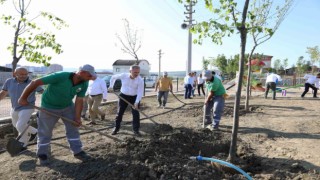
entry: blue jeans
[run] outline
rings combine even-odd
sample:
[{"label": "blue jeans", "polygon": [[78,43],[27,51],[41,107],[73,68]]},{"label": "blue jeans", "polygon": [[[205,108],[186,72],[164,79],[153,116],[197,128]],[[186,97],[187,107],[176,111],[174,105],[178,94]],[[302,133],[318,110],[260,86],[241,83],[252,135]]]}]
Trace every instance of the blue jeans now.
[{"label": "blue jeans", "polygon": [[[205,114],[206,114],[206,118],[207,122],[212,122],[213,126],[214,128],[218,128],[223,112],[225,103],[225,100],[223,96],[214,96],[208,103],[206,107]],[[213,117],[213,122],[211,119],[211,117]]]},{"label": "blue jeans", "polygon": [[[161,105],[165,106],[167,101],[169,91],[158,91],[157,95],[157,99],[159,103],[160,107]],[[163,101],[161,100],[162,98],[163,96]]]},{"label": "blue jeans", "polygon": [[185,90],[185,94],[184,95],[185,99],[190,98],[191,97],[192,85],[190,84],[185,84],[184,86]]}]

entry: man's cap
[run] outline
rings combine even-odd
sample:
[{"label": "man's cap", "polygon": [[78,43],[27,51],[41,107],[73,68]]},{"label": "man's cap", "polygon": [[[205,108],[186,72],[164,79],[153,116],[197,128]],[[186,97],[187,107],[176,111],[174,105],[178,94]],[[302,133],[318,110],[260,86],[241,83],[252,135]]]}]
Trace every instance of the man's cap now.
[{"label": "man's cap", "polygon": [[98,76],[96,75],[95,68],[92,66],[88,64],[84,64],[86,65],[80,66],[79,70],[86,71],[90,73],[93,77],[94,77]]},{"label": "man's cap", "polygon": [[168,73],[169,72],[165,71],[164,70],[163,75],[168,75]]},{"label": "man's cap", "polygon": [[211,71],[210,70],[206,70],[202,72],[203,79],[211,79],[212,77],[213,76]]}]

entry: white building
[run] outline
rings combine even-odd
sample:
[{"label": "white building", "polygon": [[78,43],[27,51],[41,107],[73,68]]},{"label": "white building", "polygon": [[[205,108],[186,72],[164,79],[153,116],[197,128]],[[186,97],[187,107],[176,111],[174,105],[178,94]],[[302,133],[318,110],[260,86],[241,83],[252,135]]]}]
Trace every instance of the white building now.
[{"label": "white building", "polygon": [[48,67],[48,71],[46,72],[51,73],[52,73],[60,71],[63,71],[63,66],[58,64],[52,64]]},{"label": "white building", "polygon": [[[113,64],[113,74],[128,73],[130,70],[130,66],[134,65],[136,62],[136,60],[116,60]],[[140,67],[140,73],[141,77],[148,77],[150,72],[151,67],[150,66],[149,62],[146,60],[140,60],[139,59],[138,64]]]}]

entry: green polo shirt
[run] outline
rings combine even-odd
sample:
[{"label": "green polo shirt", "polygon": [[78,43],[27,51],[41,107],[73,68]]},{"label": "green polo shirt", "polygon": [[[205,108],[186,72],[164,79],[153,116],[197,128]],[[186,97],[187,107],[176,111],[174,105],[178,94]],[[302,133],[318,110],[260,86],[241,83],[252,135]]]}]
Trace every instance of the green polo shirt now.
[{"label": "green polo shirt", "polygon": [[77,94],[77,97],[84,97],[88,86],[88,81],[85,81],[80,83],[76,85],[73,84],[72,77],[76,74],[69,72],[58,72],[45,76],[41,78],[42,82],[46,85],[48,85],[42,96],[41,102],[41,106],[45,108],[56,109],[63,109],[73,104],[73,99]]},{"label": "green polo shirt", "polygon": [[206,81],[206,86],[208,90],[208,91],[212,91],[214,92],[214,96],[221,96],[225,94],[226,92],[226,91],[220,79],[216,77],[215,77],[212,83],[211,81],[207,82]]}]

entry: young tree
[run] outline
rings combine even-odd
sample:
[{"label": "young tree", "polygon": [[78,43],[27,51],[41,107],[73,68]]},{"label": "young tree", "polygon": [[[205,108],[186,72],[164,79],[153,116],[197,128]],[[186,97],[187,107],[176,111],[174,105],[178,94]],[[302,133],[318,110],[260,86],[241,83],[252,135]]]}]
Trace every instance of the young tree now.
[{"label": "young tree", "polygon": [[[242,13],[238,9],[238,4],[232,0],[221,0],[214,6],[212,0],[205,0],[206,8],[212,12],[214,17],[206,21],[201,22],[189,29],[191,32],[199,34],[198,38],[195,42],[201,44],[203,38],[210,37],[213,43],[222,44],[222,38],[227,35],[229,36],[235,31],[239,32],[241,41],[240,43],[241,51],[240,49],[239,72],[239,77],[243,76],[245,50],[248,28],[250,28],[248,23],[246,23],[248,13],[248,9],[250,0],[245,0],[242,9]],[[242,82],[242,78],[239,78],[236,93],[234,108],[233,120],[234,124],[233,123],[232,139],[229,154],[228,160],[232,162],[234,161],[236,152],[237,135],[239,124],[239,110],[241,94]],[[183,0],[177,0],[181,2]],[[251,27],[256,28],[258,27]]]},{"label": "young tree", "polygon": [[[254,28],[248,30],[252,38],[253,42],[253,46],[250,52],[248,61],[251,60],[254,52],[257,47],[271,38],[277,30],[285,18],[288,14],[294,0],[286,0],[282,6],[275,6],[273,0],[253,0],[250,4],[250,18],[249,22],[251,27],[257,27],[259,28]],[[246,90],[246,95],[245,108],[247,112],[249,109],[249,94],[251,90],[250,88],[251,76],[251,65],[249,62],[248,69],[248,74]],[[279,3],[279,1],[276,2]]]},{"label": "young tree", "polygon": [[314,68],[315,68],[314,64],[318,62],[320,62],[320,54],[319,47],[317,46],[313,47],[307,47],[307,51],[305,51],[309,54],[311,63],[312,65],[312,73],[314,73]]},{"label": "young tree", "polygon": [[52,14],[45,12],[41,12],[34,16],[32,18],[28,9],[31,3],[31,0],[19,0],[15,1],[13,0],[14,7],[18,13],[18,16],[10,15],[2,15],[1,20],[7,25],[11,26],[14,30],[14,39],[12,44],[8,48],[12,53],[13,57],[12,66],[13,73],[16,68],[18,63],[23,57],[30,62],[41,63],[46,66],[50,65],[49,62],[52,57],[48,53],[52,52],[58,54],[62,53],[62,48],[60,44],[56,42],[55,34],[44,30],[39,26],[37,25],[36,20],[41,17],[46,19],[54,27],[59,30],[63,27],[65,27],[68,25],[63,20],[57,17]]},{"label": "young tree", "polygon": [[138,30],[131,27],[129,22],[127,19],[123,19],[124,26],[125,32],[122,38],[117,32],[116,36],[120,42],[122,46],[121,50],[125,53],[129,54],[130,55],[135,59],[136,59],[136,64],[138,64],[139,59],[137,53],[138,51],[141,47],[141,36]]}]

